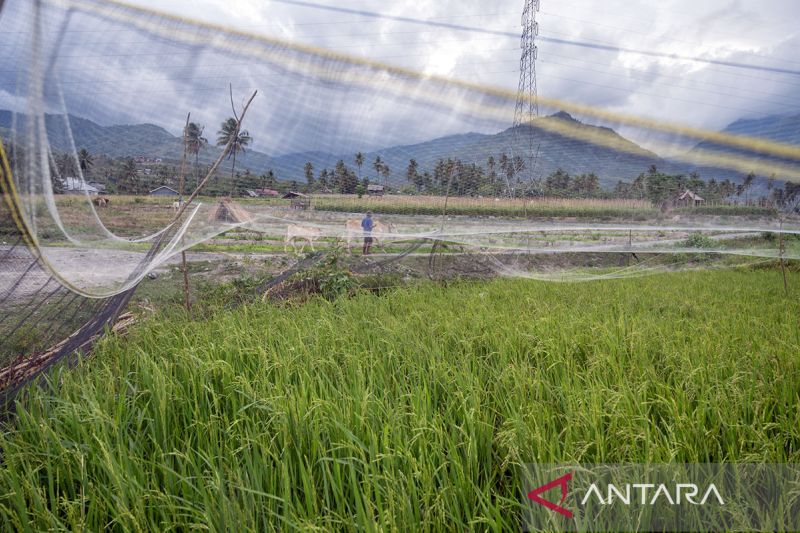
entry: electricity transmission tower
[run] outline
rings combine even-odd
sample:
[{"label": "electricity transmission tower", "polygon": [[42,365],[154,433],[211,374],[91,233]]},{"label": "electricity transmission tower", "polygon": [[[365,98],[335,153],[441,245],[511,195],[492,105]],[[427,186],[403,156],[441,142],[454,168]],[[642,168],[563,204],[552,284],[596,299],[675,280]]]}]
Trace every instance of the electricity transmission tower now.
[{"label": "electricity transmission tower", "polygon": [[[520,74],[514,121],[514,131],[515,147],[523,146],[525,153],[522,157],[526,164],[529,186],[533,186],[535,182],[534,175],[539,146],[534,146],[534,130],[530,127],[539,113],[537,97],[536,62],[538,50],[535,40],[538,34],[538,24],[536,16],[540,8],[540,0],[526,0],[522,15],[522,32],[520,44],[522,50],[520,61]],[[514,184],[509,183],[510,191],[514,195]]]}]

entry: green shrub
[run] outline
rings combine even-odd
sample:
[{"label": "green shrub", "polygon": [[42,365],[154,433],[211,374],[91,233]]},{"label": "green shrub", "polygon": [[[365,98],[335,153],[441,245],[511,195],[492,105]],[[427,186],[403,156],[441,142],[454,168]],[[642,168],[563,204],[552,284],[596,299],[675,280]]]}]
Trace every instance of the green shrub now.
[{"label": "green shrub", "polygon": [[337,253],[331,253],[321,261],[311,268],[296,274],[289,280],[288,285],[291,290],[307,295],[318,295],[327,300],[331,301],[343,296],[352,294],[358,287],[358,282],[353,274],[341,266],[341,256]]},{"label": "green shrub", "polygon": [[717,247],[717,243],[712,239],[699,233],[695,233],[690,235],[687,239],[683,241],[683,246],[689,248],[697,248],[708,249]]}]

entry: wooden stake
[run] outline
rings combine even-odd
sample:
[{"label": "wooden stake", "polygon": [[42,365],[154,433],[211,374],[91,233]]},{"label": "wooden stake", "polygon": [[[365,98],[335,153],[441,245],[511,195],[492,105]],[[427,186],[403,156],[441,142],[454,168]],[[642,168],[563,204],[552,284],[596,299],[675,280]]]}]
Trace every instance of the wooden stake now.
[{"label": "wooden stake", "polygon": [[779,238],[780,246],[780,261],[785,293],[788,296],[789,293],[784,254],[785,256],[785,246],[784,235],[782,231],[783,221],[781,219],[780,228]]},{"label": "wooden stake", "polygon": [[181,252],[182,256],[182,268],[184,285],[185,301],[185,305],[187,312],[191,314],[191,307],[190,292],[186,254],[185,250]]},{"label": "wooden stake", "polygon": [[[629,249],[632,248],[632,230],[629,229],[629,246],[628,244]],[[627,265],[630,266],[631,258],[632,254],[628,254],[627,257]]]},{"label": "wooden stake", "polygon": [[[183,204],[183,199],[188,149],[188,139],[187,134],[190,121],[190,113],[188,113],[184,130],[183,141],[184,139],[184,147],[179,179],[179,203]],[[183,281],[185,297],[185,304],[187,313],[191,314],[191,307],[187,260],[185,250],[182,250],[181,254],[182,258],[182,263],[181,268],[183,275]]]}]

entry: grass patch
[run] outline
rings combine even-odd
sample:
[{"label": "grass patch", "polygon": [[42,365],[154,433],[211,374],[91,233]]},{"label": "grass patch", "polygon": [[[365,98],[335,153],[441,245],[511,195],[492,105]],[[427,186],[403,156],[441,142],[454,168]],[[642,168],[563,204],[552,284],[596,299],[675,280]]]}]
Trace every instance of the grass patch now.
[{"label": "grass patch", "polygon": [[754,217],[767,216],[777,216],[778,212],[776,208],[753,206],[725,205],[713,205],[711,206],[700,206],[675,209],[673,212],[677,214],[690,215],[721,216],[750,216]]}]

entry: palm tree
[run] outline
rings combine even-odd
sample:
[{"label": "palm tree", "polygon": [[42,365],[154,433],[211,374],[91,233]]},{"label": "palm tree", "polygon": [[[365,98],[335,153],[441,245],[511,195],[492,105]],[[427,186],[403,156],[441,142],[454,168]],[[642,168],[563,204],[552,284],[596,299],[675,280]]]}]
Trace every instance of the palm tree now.
[{"label": "palm tree", "polygon": [[136,164],[132,157],[123,159],[120,171],[120,175],[122,184],[121,189],[130,194],[138,194],[140,187],[140,182]]},{"label": "palm tree", "polygon": [[227,147],[226,157],[232,158],[231,179],[234,183],[236,155],[239,152],[245,153],[245,147],[251,143],[252,139],[248,132],[239,130],[239,123],[235,118],[231,117],[222,123],[219,132],[218,130],[217,146]]},{"label": "palm tree", "polygon": [[354,161],[356,165],[358,168],[358,173],[359,181],[361,181],[361,167],[363,166],[365,158],[363,153],[359,151],[355,156],[355,160]]},{"label": "palm tree", "polygon": [[[742,185],[743,192],[747,193],[753,184],[755,180],[756,176],[755,174],[751,172],[745,178]],[[745,197],[745,201],[749,203],[749,196],[746,194]]]},{"label": "palm tree", "polygon": [[312,161],[307,161],[304,166],[304,172],[309,190],[313,189],[314,181],[314,169]]},{"label": "palm tree", "polygon": [[409,162],[407,169],[407,173],[406,177],[408,182],[414,185],[418,194],[421,189],[421,184],[419,179],[418,168],[418,164],[416,160],[412,158]]},{"label": "palm tree", "polygon": [[57,170],[62,178],[70,177],[74,177],[76,173],[76,168],[75,161],[71,155],[65,153],[56,157],[55,160]]},{"label": "palm tree", "polygon": [[195,164],[196,186],[199,186],[199,175],[198,171],[199,165],[199,152],[208,145],[208,140],[203,136],[204,126],[194,123],[189,123],[185,132],[185,139],[187,152],[195,155]]},{"label": "palm tree", "polygon": [[270,168],[267,173],[262,175],[262,188],[266,189],[267,188],[274,188],[276,184],[276,177],[275,172]]},{"label": "palm tree", "polygon": [[80,168],[84,174],[87,174],[90,169],[94,163],[93,157],[85,148],[81,148],[78,153],[78,160]]},{"label": "palm tree", "polygon": [[373,164],[373,168],[375,169],[376,173],[376,183],[380,183],[380,177],[384,167],[384,164],[380,156],[378,155],[375,160]]},{"label": "palm tree", "polygon": [[381,170],[381,172],[384,178],[383,183],[384,187],[386,187],[388,179],[391,173],[391,169],[390,168],[387,164],[383,164]]},{"label": "palm tree", "polygon": [[501,170],[505,175],[509,163],[509,159],[506,153],[502,153],[500,157],[499,164]]}]

